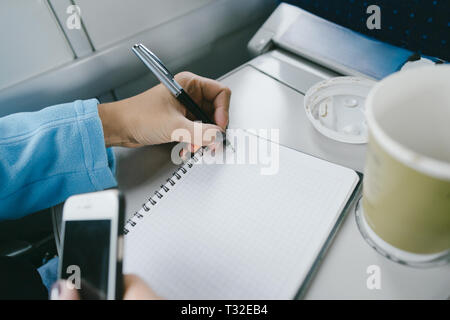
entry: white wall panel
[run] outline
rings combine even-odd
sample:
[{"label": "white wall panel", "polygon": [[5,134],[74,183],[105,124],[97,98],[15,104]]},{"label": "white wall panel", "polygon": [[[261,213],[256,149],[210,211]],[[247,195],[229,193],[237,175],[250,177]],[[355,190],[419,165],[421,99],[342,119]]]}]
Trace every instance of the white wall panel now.
[{"label": "white wall panel", "polygon": [[[149,72],[131,51],[132,44],[142,42],[157,53],[174,73],[185,68],[212,77],[216,77],[248,59],[246,52],[246,44],[256,30],[274,9],[277,2],[273,0],[213,0],[209,4],[153,28],[143,31],[103,49],[38,75],[11,87],[0,89],[0,116],[16,112],[39,110],[43,107],[54,104],[95,97],[105,92],[124,86],[131,90],[119,90],[122,96],[126,96],[140,89],[147,88],[151,83],[142,82],[142,88],[127,84],[145,75],[149,76]],[[33,1],[31,0],[14,0],[18,1]]]},{"label": "white wall panel", "polygon": [[73,15],[67,13],[67,9],[72,5],[72,0],[48,0],[53,12],[58,20],[60,25],[68,40],[77,59],[88,55],[93,52],[93,48],[83,25],[81,23],[79,29],[76,28],[70,29],[67,24],[68,18]]},{"label": "white wall panel", "polygon": [[21,81],[68,62],[73,59],[73,54],[66,40],[48,6],[46,1],[38,0],[0,0],[0,89],[8,87]]},{"label": "white wall panel", "polygon": [[76,4],[80,6],[82,19],[95,48],[99,49],[134,35],[140,32],[154,27],[174,19],[214,1],[215,0],[113,0],[75,0]]}]

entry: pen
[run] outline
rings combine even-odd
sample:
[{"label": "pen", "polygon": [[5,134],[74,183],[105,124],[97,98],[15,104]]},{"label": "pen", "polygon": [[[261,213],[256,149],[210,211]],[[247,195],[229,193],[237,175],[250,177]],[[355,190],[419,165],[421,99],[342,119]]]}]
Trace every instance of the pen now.
[{"label": "pen", "polygon": [[133,51],[152,72],[164,86],[165,85],[181,104],[185,106],[196,118],[204,123],[215,124],[208,116],[194,101],[177,82],[174,77],[158,57],[142,44],[135,44],[132,49]]}]

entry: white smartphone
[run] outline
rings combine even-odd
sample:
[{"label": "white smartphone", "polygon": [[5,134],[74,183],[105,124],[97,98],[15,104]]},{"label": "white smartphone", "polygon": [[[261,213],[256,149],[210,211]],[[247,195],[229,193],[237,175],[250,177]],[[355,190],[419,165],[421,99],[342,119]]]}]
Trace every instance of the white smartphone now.
[{"label": "white smartphone", "polygon": [[121,299],[123,283],[122,274],[123,240],[124,216],[124,200],[118,190],[112,189],[103,191],[78,195],[68,198],[64,205],[62,222],[61,245],[62,249],[59,266],[59,278],[68,280],[67,284],[77,289],[83,299],[100,299],[105,300]]}]

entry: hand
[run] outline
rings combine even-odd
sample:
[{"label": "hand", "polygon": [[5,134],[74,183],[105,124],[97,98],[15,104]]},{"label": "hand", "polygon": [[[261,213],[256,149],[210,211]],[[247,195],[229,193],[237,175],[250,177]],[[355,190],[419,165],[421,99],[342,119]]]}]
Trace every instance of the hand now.
[{"label": "hand", "polygon": [[[167,88],[160,84],[136,96],[121,101],[99,105],[98,109],[103,128],[105,139],[106,147],[114,146],[137,147],[148,145],[159,144],[176,141],[186,142],[198,145],[212,145],[217,132],[224,132],[228,123],[228,115],[231,93],[230,89],[216,81],[198,76],[188,72],[183,72],[176,75],[175,79],[201,108],[214,120],[217,125],[195,123],[193,115],[186,111],[185,107],[171,94]],[[172,136],[176,129],[186,129],[194,140],[188,141],[181,137]],[[194,134],[197,130],[201,127],[201,138]]]},{"label": "hand", "polygon": [[[124,275],[124,291],[123,300],[157,300],[161,299],[146,284],[142,279],[137,276],[133,275]],[[76,289],[72,289],[68,282],[63,280],[60,280],[52,287],[50,299],[53,300],[80,300],[80,294]]]}]

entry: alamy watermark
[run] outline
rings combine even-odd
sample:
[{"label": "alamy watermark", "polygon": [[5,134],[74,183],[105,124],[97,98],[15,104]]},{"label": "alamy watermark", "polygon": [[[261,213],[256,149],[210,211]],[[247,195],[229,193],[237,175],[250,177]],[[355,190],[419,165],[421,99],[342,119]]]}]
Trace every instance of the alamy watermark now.
[{"label": "alamy watermark", "polygon": [[76,289],[81,289],[81,270],[79,266],[77,265],[69,265],[66,269],[66,274],[69,275],[67,278],[66,284],[67,288],[71,290]]},{"label": "alamy watermark", "polygon": [[66,12],[69,15],[66,21],[66,25],[69,30],[75,30],[73,29],[80,30],[81,28],[81,8],[77,5],[71,5],[67,7]]},{"label": "alamy watermark", "polygon": [[[206,152],[205,155],[199,158],[197,163],[210,164],[239,165],[259,165],[261,175],[274,175],[278,173],[280,164],[279,139],[279,129],[261,129],[255,130],[249,129],[245,130],[239,129],[227,129],[226,138],[224,142],[217,143]],[[192,137],[191,132],[186,129],[177,129],[173,132],[171,137],[173,141],[184,141],[173,147],[171,154],[171,159],[174,164],[180,165],[186,160],[181,154],[187,144],[201,145],[203,141],[223,141],[224,136],[213,129],[209,129],[202,133],[201,123],[197,123],[194,127],[194,136]]]},{"label": "alamy watermark", "polygon": [[[67,7],[66,12],[68,15],[66,22],[66,25],[69,30],[80,30],[82,26],[81,25],[81,9],[79,5],[71,5]],[[377,29],[377,30],[381,29],[381,8],[377,5],[369,5],[366,10],[366,14],[370,15],[366,21],[366,25],[369,30]]]},{"label": "alamy watermark", "polygon": [[371,5],[367,7],[366,12],[366,13],[371,15],[367,18],[366,25],[369,30],[380,29],[381,29],[381,10],[379,6],[377,5]]},{"label": "alamy watermark", "polygon": [[366,281],[366,283],[367,289],[372,290],[381,290],[381,268],[377,265],[371,265],[367,267],[366,272],[369,275]]}]

